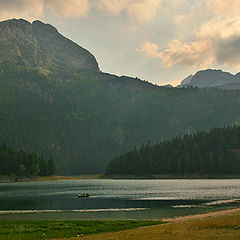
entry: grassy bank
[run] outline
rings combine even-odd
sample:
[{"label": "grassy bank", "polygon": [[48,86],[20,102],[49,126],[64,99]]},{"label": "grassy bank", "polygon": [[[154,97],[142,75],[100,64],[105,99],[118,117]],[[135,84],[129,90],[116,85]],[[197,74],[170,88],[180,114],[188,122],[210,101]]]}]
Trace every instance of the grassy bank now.
[{"label": "grassy bank", "polygon": [[92,234],[96,234],[106,232],[110,232],[123,230],[145,226],[160,224],[160,221],[0,221],[0,240],[10,240],[45,239],[68,238],[87,235]]},{"label": "grassy bank", "polygon": [[229,212],[227,211],[221,215],[215,215],[211,216],[211,214],[201,216],[199,215],[194,218],[189,218],[189,217],[177,219],[169,223],[155,226],[149,226],[142,228],[133,229],[122,231],[109,233],[105,233],[93,235],[86,237],[80,238],[78,239],[85,240],[113,240],[117,239],[132,240],[218,240],[235,240],[240,239],[240,212],[238,209],[238,212],[229,214]]},{"label": "grassy bank", "polygon": [[174,219],[165,219],[168,223],[163,225],[161,221],[0,221],[0,240],[54,239],[63,239],[100,240],[113,240],[117,239],[132,240],[144,240],[148,239],[157,240],[209,240],[217,239],[226,240],[233,240],[240,239],[240,209],[232,209],[234,210],[229,210],[204,214],[181,217]]}]

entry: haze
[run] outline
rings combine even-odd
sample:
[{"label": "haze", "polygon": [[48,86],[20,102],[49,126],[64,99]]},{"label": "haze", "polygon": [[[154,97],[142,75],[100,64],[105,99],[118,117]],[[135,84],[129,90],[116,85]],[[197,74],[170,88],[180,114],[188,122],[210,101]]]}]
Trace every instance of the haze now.
[{"label": "haze", "polygon": [[234,73],[239,72],[240,62],[240,19],[239,15],[240,5],[238,0],[120,0],[48,0],[0,0],[0,21],[11,18],[23,18],[31,21],[37,19],[53,25],[64,35],[92,52],[96,57],[102,71],[116,74],[137,77],[161,85],[169,83],[175,85],[179,84],[181,80],[187,76],[196,72],[201,69],[212,68],[220,69]]}]

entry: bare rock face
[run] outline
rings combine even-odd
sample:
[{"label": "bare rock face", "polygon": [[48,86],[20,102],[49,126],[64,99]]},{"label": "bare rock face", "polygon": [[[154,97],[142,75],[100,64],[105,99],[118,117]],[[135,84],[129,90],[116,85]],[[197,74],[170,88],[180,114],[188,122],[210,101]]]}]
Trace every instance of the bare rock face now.
[{"label": "bare rock face", "polygon": [[193,77],[191,81],[191,85],[194,86],[201,88],[206,87],[217,87],[234,82],[235,80],[234,75],[231,74],[227,72],[224,72],[220,70],[216,70],[208,69],[209,70],[200,71],[196,73]]},{"label": "bare rock face", "polygon": [[232,89],[240,89],[240,75],[239,73],[235,75],[232,74],[228,72],[224,72],[220,70],[206,69],[208,70],[203,70],[198,72],[194,75],[195,76],[191,75],[183,80],[181,83],[180,87],[189,87],[189,86],[201,88],[211,88]]},{"label": "bare rock face", "polygon": [[32,23],[22,19],[13,19],[1,22],[0,23],[0,62],[7,61],[30,66],[46,72],[51,71],[56,68],[72,69],[77,70],[87,70],[95,72],[100,72],[98,64],[94,56],[90,52],[58,33],[57,29],[48,24],[45,24],[40,21],[35,21]]}]

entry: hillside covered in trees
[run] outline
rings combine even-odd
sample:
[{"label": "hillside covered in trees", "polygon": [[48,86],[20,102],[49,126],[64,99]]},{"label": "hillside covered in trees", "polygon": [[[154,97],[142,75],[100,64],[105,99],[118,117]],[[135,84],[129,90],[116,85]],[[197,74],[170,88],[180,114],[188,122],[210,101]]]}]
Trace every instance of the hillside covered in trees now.
[{"label": "hillside covered in trees", "polygon": [[1,63],[0,68],[0,143],[4,143],[18,150],[22,149],[28,152],[34,152],[47,158],[51,156],[56,160],[57,168],[60,174],[100,173],[104,171],[109,160],[113,157],[131,150],[134,146],[138,147],[149,140],[153,143],[166,139],[170,139],[178,134],[190,133],[199,130],[207,130],[213,127],[237,123],[240,119],[240,91],[233,91],[210,89],[170,89],[158,87],[136,79],[125,77],[116,77],[106,74],[102,79],[98,79],[90,74],[57,72],[47,76],[34,69],[9,63]]},{"label": "hillside covered in trees", "polygon": [[0,23],[0,79],[0,144],[4,143],[17,150],[23,150],[27,152],[33,152],[47,159],[52,156],[56,162],[58,174],[68,174],[103,173],[110,159],[141,145],[149,140],[153,143],[166,139],[170,139],[179,134],[190,133],[199,130],[207,130],[213,127],[236,124],[240,122],[240,91],[188,88],[181,89],[175,88],[163,88],[138,79],[124,76],[120,77],[101,72],[94,56],[84,49],[61,35],[53,26],[37,21],[30,23],[24,20],[14,19]]},{"label": "hillside covered in trees", "polygon": [[9,175],[20,176],[49,176],[54,174],[56,170],[54,160],[51,158],[47,160],[42,157],[39,157],[35,154],[31,154],[27,153],[24,151],[17,151],[13,148],[8,147],[4,144],[3,144],[1,145],[0,146],[0,175],[6,175],[11,176]]},{"label": "hillside covered in trees", "polygon": [[151,145],[150,143],[143,145],[138,149],[135,149],[118,157],[113,159],[109,164],[106,171],[106,175],[131,175],[150,176],[156,174],[160,175],[191,176],[201,175],[210,176],[235,175],[240,175],[240,126],[233,126],[235,127],[219,128],[214,128],[209,131],[211,132],[199,131],[193,134],[186,134],[182,136],[178,136],[171,140],[164,141],[160,143]]}]

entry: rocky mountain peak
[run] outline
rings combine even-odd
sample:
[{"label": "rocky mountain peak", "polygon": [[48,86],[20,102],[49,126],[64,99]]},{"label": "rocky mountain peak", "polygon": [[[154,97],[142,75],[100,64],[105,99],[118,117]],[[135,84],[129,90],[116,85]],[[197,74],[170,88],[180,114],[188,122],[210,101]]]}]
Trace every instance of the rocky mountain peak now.
[{"label": "rocky mountain peak", "polygon": [[0,62],[5,61],[28,65],[28,66],[42,70],[46,72],[50,71],[55,68],[64,68],[78,70],[88,70],[98,72],[100,71],[95,57],[87,50],[61,35],[56,28],[49,24],[46,24],[38,20],[31,23],[23,19],[12,19],[0,22]]},{"label": "rocky mountain peak", "polygon": [[207,87],[207,88],[211,87],[218,88],[224,88],[231,89],[240,88],[240,75],[238,74],[234,75],[228,72],[223,72],[222,70],[210,69],[205,69],[207,70],[202,70],[197,72],[194,76],[190,75],[190,76],[183,80],[180,86],[181,87],[191,86],[201,88]]}]

